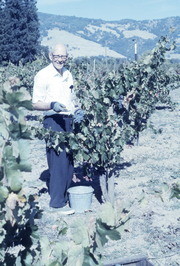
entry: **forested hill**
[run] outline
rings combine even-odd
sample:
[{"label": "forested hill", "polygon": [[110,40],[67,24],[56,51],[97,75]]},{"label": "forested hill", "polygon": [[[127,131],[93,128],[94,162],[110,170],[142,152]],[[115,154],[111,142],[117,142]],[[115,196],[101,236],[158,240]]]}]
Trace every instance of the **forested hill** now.
[{"label": "forested hill", "polygon": [[161,36],[166,36],[171,40],[176,42],[177,46],[176,50],[173,53],[169,54],[169,58],[174,59],[180,59],[180,45],[179,47],[180,39],[179,33],[180,25],[180,17],[172,17],[161,19],[137,21],[138,20],[125,19],[117,21],[106,21],[99,19],[91,19],[72,16],[66,16],[38,13],[40,23],[41,39],[43,45],[52,46],[54,42],[60,41],[68,44],[71,54],[76,57],[79,56],[105,56],[134,58],[134,43],[136,40],[138,47],[138,54],[141,55],[153,48]]}]

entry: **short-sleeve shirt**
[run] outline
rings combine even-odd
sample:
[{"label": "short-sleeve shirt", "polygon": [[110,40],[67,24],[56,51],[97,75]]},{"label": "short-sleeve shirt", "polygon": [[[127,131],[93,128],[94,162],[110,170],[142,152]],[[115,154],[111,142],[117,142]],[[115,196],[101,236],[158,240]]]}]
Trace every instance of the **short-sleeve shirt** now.
[{"label": "short-sleeve shirt", "polygon": [[32,101],[33,103],[37,103],[39,101],[47,103],[54,102],[60,102],[60,103],[65,105],[68,110],[72,111],[74,110],[73,95],[72,89],[73,83],[73,79],[71,74],[70,71],[63,67],[62,71],[62,75],[55,69],[52,63],[51,64],[39,71],[36,75],[34,79],[33,94]]}]

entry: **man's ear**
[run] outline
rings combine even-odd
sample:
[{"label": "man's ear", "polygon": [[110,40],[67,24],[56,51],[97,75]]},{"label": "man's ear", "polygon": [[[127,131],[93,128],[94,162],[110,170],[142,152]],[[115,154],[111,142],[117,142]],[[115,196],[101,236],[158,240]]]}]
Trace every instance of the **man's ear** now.
[{"label": "man's ear", "polygon": [[49,58],[52,62],[53,57],[51,51],[49,54]]}]

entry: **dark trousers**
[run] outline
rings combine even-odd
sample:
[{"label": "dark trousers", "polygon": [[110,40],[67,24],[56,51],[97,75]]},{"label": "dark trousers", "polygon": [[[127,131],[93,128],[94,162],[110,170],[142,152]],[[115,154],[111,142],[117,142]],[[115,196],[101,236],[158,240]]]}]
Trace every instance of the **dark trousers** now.
[{"label": "dark trousers", "polygon": [[[50,207],[59,208],[65,206],[67,201],[67,189],[68,189],[70,185],[72,180],[74,167],[73,166],[73,161],[72,154],[67,154],[64,148],[62,152],[58,153],[52,148],[46,148],[47,159],[49,170],[50,177],[49,178],[48,185],[50,197]],[[45,117],[44,122],[44,127],[50,129],[54,131],[63,132],[71,132],[72,130],[72,119],[73,118],[61,115],[56,114],[58,115],[47,116]]]}]

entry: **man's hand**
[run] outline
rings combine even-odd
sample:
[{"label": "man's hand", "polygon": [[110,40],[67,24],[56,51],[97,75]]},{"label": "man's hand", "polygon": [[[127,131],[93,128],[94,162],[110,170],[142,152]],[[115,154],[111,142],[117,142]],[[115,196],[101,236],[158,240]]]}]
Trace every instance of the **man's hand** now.
[{"label": "man's hand", "polygon": [[74,122],[76,123],[80,123],[84,118],[84,111],[81,109],[77,109],[74,113]]},{"label": "man's hand", "polygon": [[68,110],[67,111],[66,106],[58,102],[51,102],[51,106],[50,104],[51,109],[52,109],[56,112],[61,112],[62,111],[67,112]]}]

